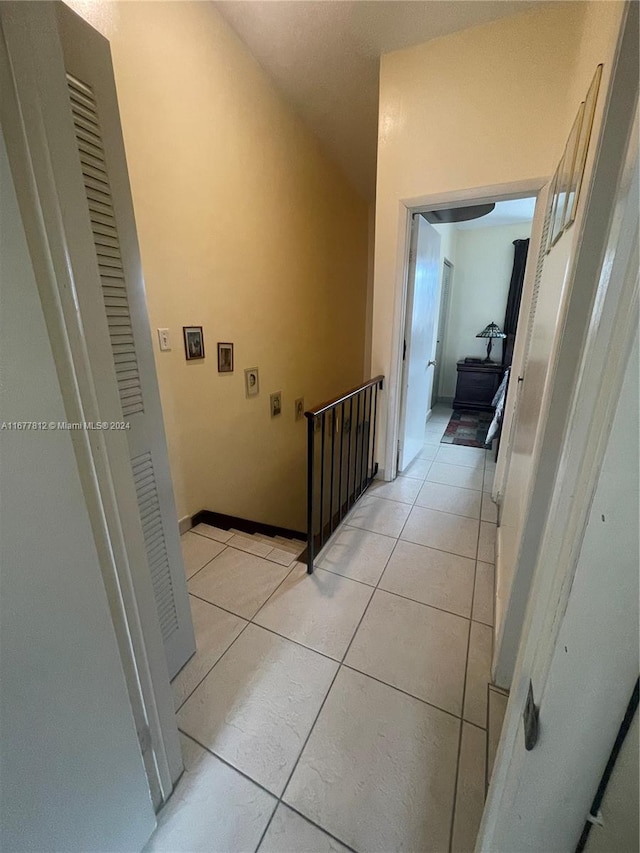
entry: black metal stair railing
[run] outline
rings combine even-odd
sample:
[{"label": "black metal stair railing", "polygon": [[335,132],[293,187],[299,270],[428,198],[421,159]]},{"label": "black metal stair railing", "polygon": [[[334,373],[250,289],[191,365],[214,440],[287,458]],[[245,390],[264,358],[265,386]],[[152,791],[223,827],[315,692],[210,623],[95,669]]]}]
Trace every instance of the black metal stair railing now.
[{"label": "black metal stair railing", "polygon": [[306,412],[308,436],[307,519],[307,572],[312,573],[316,556],[345,516],[371,483],[379,469],[375,459],[375,442],[378,396],[383,387],[384,376],[380,375],[332,400]]}]

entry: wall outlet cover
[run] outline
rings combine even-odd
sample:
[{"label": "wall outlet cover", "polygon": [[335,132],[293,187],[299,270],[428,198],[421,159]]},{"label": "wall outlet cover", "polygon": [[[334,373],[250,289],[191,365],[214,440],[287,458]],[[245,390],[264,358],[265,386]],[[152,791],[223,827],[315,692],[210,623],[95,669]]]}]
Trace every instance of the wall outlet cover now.
[{"label": "wall outlet cover", "polygon": [[159,342],[159,347],[161,351],[171,351],[171,346],[169,330],[168,328],[158,328],[157,330]]},{"label": "wall outlet cover", "polygon": [[296,421],[302,420],[304,417],[304,398],[302,397],[296,399],[294,404],[295,418]]}]

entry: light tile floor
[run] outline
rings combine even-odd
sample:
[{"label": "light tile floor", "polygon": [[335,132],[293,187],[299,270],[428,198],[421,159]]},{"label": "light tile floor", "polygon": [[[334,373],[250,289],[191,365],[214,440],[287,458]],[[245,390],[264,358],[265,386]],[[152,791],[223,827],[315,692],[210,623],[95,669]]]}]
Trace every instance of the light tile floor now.
[{"label": "light tile floor", "polygon": [[438,443],[452,412],[441,407],[428,422],[423,453],[395,483],[376,482],[347,517],[320,556],[311,577],[283,542],[270,552],[249,537],[200,524],[182,538],[198,651],[172,683],[185,757],[185,773],[161,816],[148,850],[180,851],[301,853],[397,851],[451,853],[472,852],[508,697],[488,686],[493,637],[495,508],[488,493],[495,464],[487,451]]}]

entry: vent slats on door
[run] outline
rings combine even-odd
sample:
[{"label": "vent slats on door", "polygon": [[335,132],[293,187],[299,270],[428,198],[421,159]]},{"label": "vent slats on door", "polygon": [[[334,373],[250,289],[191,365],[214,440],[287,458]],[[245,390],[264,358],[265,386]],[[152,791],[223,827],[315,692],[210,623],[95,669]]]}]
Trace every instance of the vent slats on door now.
[{"label": "vent slats on door", "polygon": [[527,367],[535,317],[540,288],[543,269],[546,255],[549,236],[549,230],[551,226],[551,207],[549,204],[546,214],[542,232],[540,249],[537,260],[536,272],[532,292],[531,303],[526,334],[525,349],[525,359],[521,369],[524,376]]},{"label": "vent slats on door", "polygon": [[90,218],[110,337],[123,416],[127,418],[144,410],[142,391],[122,261],[96,103],[92,88],[68,73],[67,80],[76,138]]},{"label": "vent slats on door", "polygon": [[151,453],[145,452],[131,460],[134,480],[146,549],[163,640],[166,641],[178,628],[178,619],[176,611],[173,586],[156,483]]}]

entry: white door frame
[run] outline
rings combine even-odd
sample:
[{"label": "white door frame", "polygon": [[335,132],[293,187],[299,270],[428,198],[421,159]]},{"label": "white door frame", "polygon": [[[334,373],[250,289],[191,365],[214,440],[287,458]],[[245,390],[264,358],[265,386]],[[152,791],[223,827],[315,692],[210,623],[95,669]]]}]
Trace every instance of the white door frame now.
[{"label": "white door frame", "polygon": [[400,424],[402,381],[402,360],[407,298],[411,228],[412,214],[463,206],[469,203],[479,204],[537,196],[533,222],[543,221],[545,212],[539,196],[541,190],[548,181],[548,176],[519,181],[471,188],[417,197],[400,201],[398,245],[401,261],[397,275],[390,365],[387,386],[388,403],[386,416],[387,422],[384,457],[386,461],[384,480],[393,480],[397,475],[397,450],[400,433]]},{"label": "white door frame", "polygon": [[[571,849],[584,823],[628,698],[627,685],[623,685],[622,707],[614,698],[619,667],[637,674],[638,643],[624,644],[616,637],[607,638],[607,625],[616,619],[614,581],[600,561],[582,564],[579,584],[575,579],[592,503],[603,468],[603,462],[621,388],[637,336],[639,292],[638,249],[639,206],[637,76],[635,94],[627,76],[627,90],[635,104],[635,120],[626,154],[617,152],[615,144],[627,129],[615,102],[610,113],[610,138],[604,142],[605,168],[596,181],[592,198],[594,227],[612,214],[593,296],[585,316],[583,297],[576,296],[568,311],[567,326],[585,332],[569,407],[569,417],[547,518],[543,532],[508,706],[476,851],[549,849],[550,838],[556,838],[559,850]],[[572,743],[555,738],[557,775],[539,767],[534,747],[531,757],[523,751],[522,716],[530,681],[540,716],[541,737],[551,738],[561,724],[571,732]],[[571,600],[581,623],[599,613],[598,628],[591,646],[576,642],[567,621]],[[603,209],[598,194],[616,179],[606,166],[622,159],[625,163],[612,208]],[[572,647],[570,682],[550,679],[551,664],[568,652],[564,644]],[[626,30],[633,44],[626,71],[638,49],[637,10]],[[571,364],[575,341],[565,334],[561,348],[567,351],[563,364]],[[580,689],[591,683],[596,673],[601,690]],[[572,768],[570,785],[561,766]],[[598,250],[588,240],[585,255]],[[559,696],[563,690],[570,694],[564,701]],[[628,606],[637,609],[637,596]],[[564,709],[564,720],[559,719],[559,707]],[[544,715],[547,707],[555,708],[553,713]]]},{"label": "white door frame", "polygon": [[536,212],[542,214],[534,217],[532,225],[523,285],[518,327],[523,331],[515,336],[510,376],[504,408],[500,436],[500,447],[496,462],[496,469],[491,491],[493,500],[498,504],[498,512],[501,504],[508,475],[515,427],[517,422],[518,402],[522,385],[520,381],[523,366],[528,354],[530,343],[530,335],[524,324],[529,322],[537,273],[537,260],[541,252],[545,217],[544,213],[548,207],[548,199],[551,188],[548,183],[541,190],[537,200]]},{"label": "white door frame", "polygon": [[[625,15],[621,8],[618,42],[603,69],[585,170],[585,185],[579,201],[575,222],[561,240],[570,241],[572,255],[565,273],[555,336],[550,350],[548,371],[543,394],[539,404],[540,414],[532,451],[532,471],[523,506],[523,523],[503,617],[496,633],[492,671],[493,680],[502,687],[509,687],[513,676],[535,566],[550,505],[549,501],[560,466],[560,458],[569,418],[571,392],[575,386],[592,301],[597,291],[600,259],[609,226],[608,219],[616,194],[615,178],[625,155],[627,136],[634,113],[633,89],[634,69],[628,70],[629,59],[620,53]],[[497,575],[501,572],[500,535],[498,535],[496,562]]]},{"label": "white door frame", "polygon": [[[144,543],[127,519],[136,517],[135,492],[130,493],[131,469],[125,432],[79,429],[70,431],[96,544],[152,800],[157,809],[169,796],[183,767],[171,689],[151,581],[132,571],[132,559],[144,558]],[[39,86],[22,39],[21,27],[13,27],[11,4],[0,4],[0,76],[5,83],[0,104],[0,117],[23,222],[69,423],[121,420],[121,410],[115,407],[108,418],[98,404],[98,385],[104,377],[96,376],[86,345],[85,334],[78,306],[82,301],[76,281],[78,270],[87,273],[86,259],[71,251],[48,145],[44,117],[51,106],[42,102]],[[48,27],[52,51],[57,44],[53,3],[39,22],[42,31]]]},{"label": "white door frame", "polygon": [[[446,347],[447,330],[449,318],[454,265],[450,259],[445,256],[442,260],[441,271],[441,284],[438,321],[436,333],[436,361],[430,406],[431,411],[437,402],[440,395],[440,386],[442,382],[442,357]],[[448,269],[449,287],[445,291],[445,269]],[[437,350],[440,343],[440,351]]]},{"label": "white door frame", "polygon": [[[424,306],[417,305],[427,292],[425,280],[429,280],[429,274],[425,277],[425,251],[428,243],[430,253],[434,250],[433,243],[437,241],[437,258],[435,268],[437,272],[435,306],[436,314],[431,341],[432,350],[434,354],[441,301],[441,291],[442,278],[439,265],[442,237],[433,226],[422,215],[416,214],[412,217],[411,252],[407,282],[403,354],[402,387],[400,395],[400,416],[398,452],[398,458],[404,469],[417,457],[424,440],[424,426],[431,413],[431,400],[433,392],[433,381],[431,391],[427,396],[420,445],[411,460],[407,462],[407,414],[411,410],[409,399],[415,405],[418,399],[415,385],[409,397],[410,375],[413,369],[413,379],[418,381],[415,372],[415,346],[419,339],[419,331],[421,323],[416,321],[424,310]],[[432,362],[428,357],[429,365],[422,368],[427,371]],[[410,424],[415,422],[409,417]],[[430,265],[426,263],[427,272]]]}]

